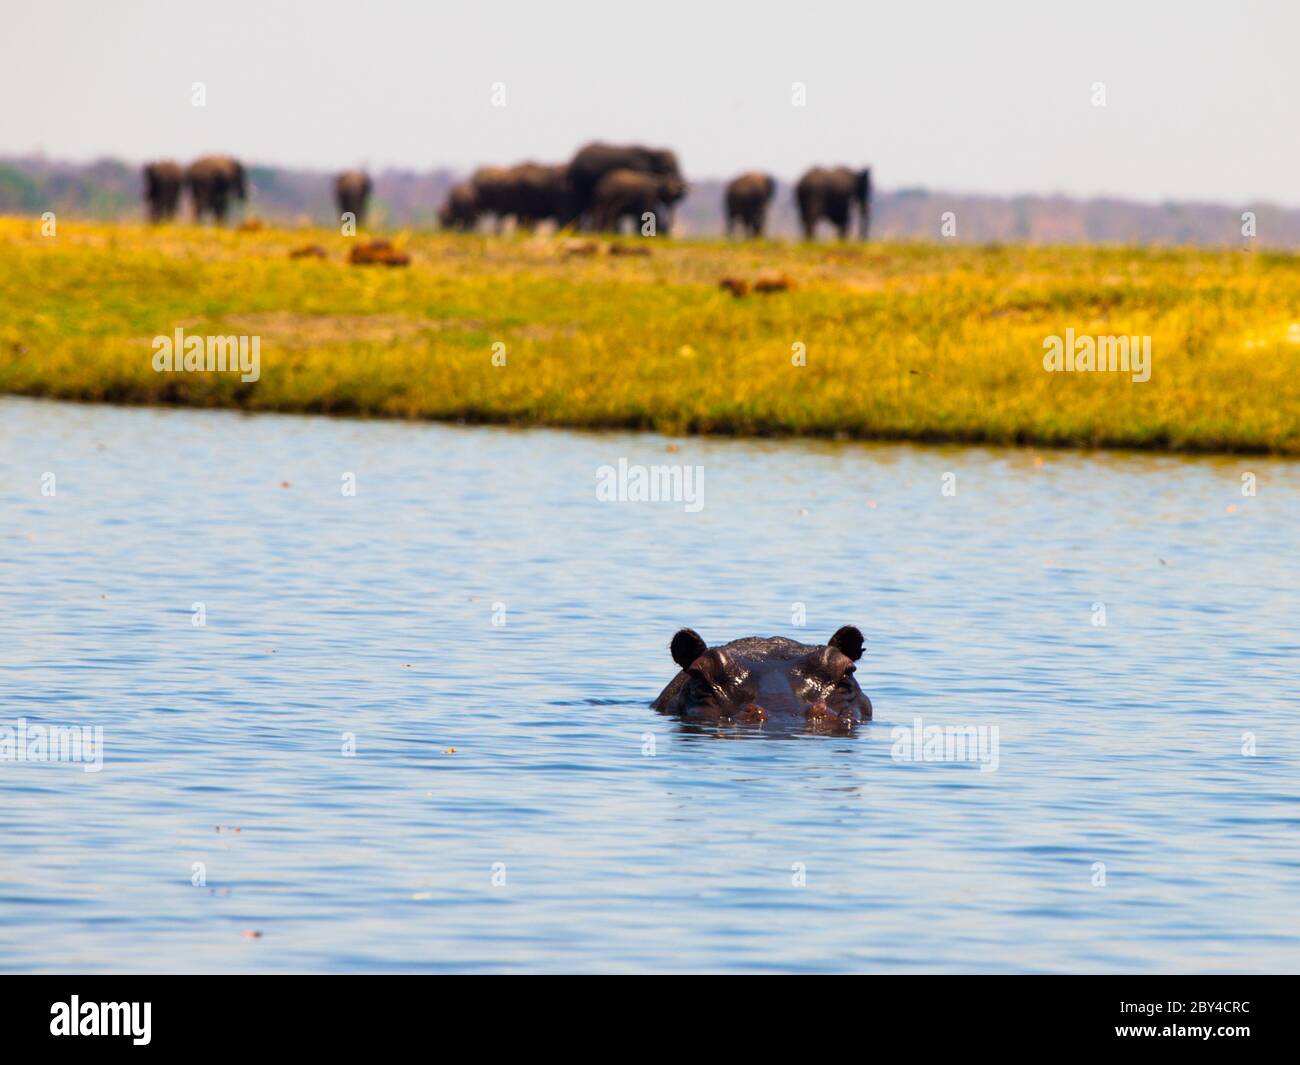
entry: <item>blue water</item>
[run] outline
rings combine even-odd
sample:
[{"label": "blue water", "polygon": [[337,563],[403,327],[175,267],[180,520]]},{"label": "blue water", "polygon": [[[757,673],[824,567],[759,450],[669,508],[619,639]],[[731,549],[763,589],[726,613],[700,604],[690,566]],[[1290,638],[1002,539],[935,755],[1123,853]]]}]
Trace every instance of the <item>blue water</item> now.
[{"label": "blue water", "polygon": [[[1300,729],[1298,725],[1300,464],[1274,460],[687,439],[61,405],[5,399],[0,412],[0,721],[103,726],[102,771],[70,763],[0,761],[0,969],[94,971],[650,971],[1300,971]],[[712,643],[759,633],[820,642],[849,622],[869,637],[858,675],[877,716],[855,736],[689,731],[646,705],[675,671],[665,647],[675,628],[690,624]],[[619,461],[702,465],[705,505],[597,502],[596,469]],[[998,765],[895,760],[894,728],[923,723],[998,728]],[[1242,496],[1241,473],[1255,473],[1259,494]]]}]

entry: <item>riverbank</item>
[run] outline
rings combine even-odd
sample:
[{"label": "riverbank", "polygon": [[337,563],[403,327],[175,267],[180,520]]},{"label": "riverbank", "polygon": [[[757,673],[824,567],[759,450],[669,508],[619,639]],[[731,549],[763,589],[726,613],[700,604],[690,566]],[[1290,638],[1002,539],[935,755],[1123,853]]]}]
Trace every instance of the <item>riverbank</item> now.
[{"label": "riverbank", "polygon": [[[615,245],[651,254],[610,254],[609,243],[526,236],[498,238],[421,233],[390,237],[411,259],[409,267],[350,266],[346,256],[356,241],[322,230],[225,231],[58,221],[57,236],[42,236],[39,219],[0,219],[0,392],[74,400],[169,404],[580,427],[650,428],[671,433],[794,434],[856,438],[1300,454],[1300,256],[1262,252],[1101,248],[742,244],[626,238]],[[156,338],[177,336],[258,337],[258,380],[244,382],[236,372],[156,372]],[[1043,362],[1057,347],[1082,354],[1096,338],[1132,338],[1128,371],[1047,371]],[[741,297],[719,286],[725,278],[751,289]],[[314,244],[325,256],[289,257]]]}]

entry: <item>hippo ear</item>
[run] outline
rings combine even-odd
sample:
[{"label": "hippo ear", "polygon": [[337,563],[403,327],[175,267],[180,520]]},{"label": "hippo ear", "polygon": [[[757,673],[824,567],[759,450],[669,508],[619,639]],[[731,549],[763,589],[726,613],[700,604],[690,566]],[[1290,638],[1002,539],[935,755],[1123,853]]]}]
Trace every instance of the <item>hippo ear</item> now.
[{"label": "hippo ear", "polygon": [[864,644],[864,638],[860,630],[853,626],[843,626],[830,638],[829,645],[839,651],[850,659],[856,661],[862,656]]},{"label": "hippo ear", "polygon": [[678,631],[671,640],[670,649],[673,660],[683,669],[687,668],[701,655],[707,651],[707,646],[701,637],[692,629],[686,628]]}]

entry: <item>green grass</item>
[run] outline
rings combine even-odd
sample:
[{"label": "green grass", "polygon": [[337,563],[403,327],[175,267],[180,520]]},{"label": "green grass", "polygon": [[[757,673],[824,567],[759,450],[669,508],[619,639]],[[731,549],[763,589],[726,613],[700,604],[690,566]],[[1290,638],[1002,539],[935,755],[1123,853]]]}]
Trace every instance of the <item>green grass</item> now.
[{"label": "green grass", "polygon": [[[652,428],[669,432],[832,435],[859,438],[1300,453],[1300,257],[1236,251],[855,244],[789,245],[625,239],[652,248],[651,256],[567,256],[564,239],[417,234],[397,240],[414,260],[408,269],[348,265],[349,240],[320,229],[243,231],[60,222],[57,237],[41,237],[39,220],[0,219],[0,392],[68,399],[576,426]],[[152,338],[181,326],[191,335],[255,334],[261,336],[261,380],[242,385],[235,374],[158,374],[151,369]],[[1045,336],[1078,334],[1151,336],[1152,378],[1137,384],[1125,373],[1047,373],[1042,366]],[[767,271],[791,278],[792,291],[734,297],[717,286],[724,275],[752,279]],[[328,259],[289,260],[289,249],[313,241],[328,249]],[[491,364],[495,343],[506,345],[506,367]],[[806,348],[807,366],[791,365],[796,343]]]}]

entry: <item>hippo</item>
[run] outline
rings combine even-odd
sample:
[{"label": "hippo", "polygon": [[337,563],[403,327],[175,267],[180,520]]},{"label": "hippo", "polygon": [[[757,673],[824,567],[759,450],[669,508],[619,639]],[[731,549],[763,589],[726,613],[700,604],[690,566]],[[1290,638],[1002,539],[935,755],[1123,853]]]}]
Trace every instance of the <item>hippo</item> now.
[{"label": "hippo", "polygon": [[872,717],[872,705],[855,680],[856,661],[863,655],[864,637],[858,628],[846,625],[837,630],[826,645],[808,645],[783,637],[746,637],[711,649],[693,629],[680,629],[670,641],[670,653],[680,670],[653,703],[654,710],[690,721],[805,724],[817,731],[847,732]]}]

